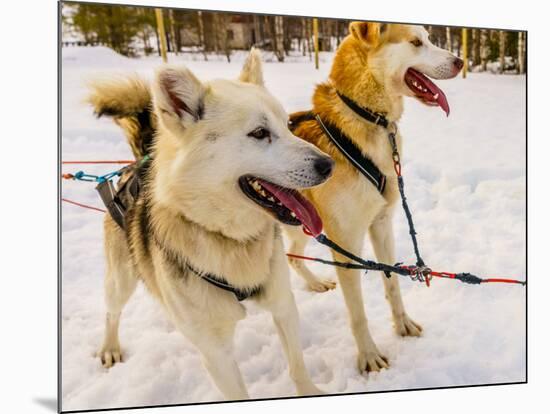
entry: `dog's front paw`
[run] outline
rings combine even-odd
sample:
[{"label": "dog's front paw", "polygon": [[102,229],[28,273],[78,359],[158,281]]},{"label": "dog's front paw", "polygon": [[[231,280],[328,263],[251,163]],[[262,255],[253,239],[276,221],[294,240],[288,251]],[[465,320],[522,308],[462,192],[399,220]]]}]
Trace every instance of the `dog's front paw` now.
[{"label": "dog's front paw", "polygon": [[116,363],[122,362],[122,354],[119,345],[115,346],[103,346],[101,350],[96,354],[101,360],[102,365],[106,368],[110,368]]},{"label": "dog's front paw", "polygon": [[377,372],[384,368],[389,369],[389,362],[387,357],[382,354],[375,348],[371,350],[360,352],[358,356],[358,367],[360,372]]},{"label": "dog's front paw", "polygon": [[317,292],[324,292],[330,290],[335,289],[336,285],[336,282],[331,280],[320,280],[316,279],[313,281],[309,281],[308,284],[308,289]]},{"label": "dog's front paw", "polygon": [[422,326],[410,319],[406,313],[404,315],[398,318],[394,318],[394,326],[397,334],[401,336],[413,336],[417,337],[421,336],[422,330]]}]

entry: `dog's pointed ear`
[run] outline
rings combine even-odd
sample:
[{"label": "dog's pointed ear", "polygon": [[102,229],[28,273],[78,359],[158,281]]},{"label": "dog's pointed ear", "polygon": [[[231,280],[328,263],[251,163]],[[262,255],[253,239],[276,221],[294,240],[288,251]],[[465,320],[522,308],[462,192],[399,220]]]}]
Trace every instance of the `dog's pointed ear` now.
[{"label": "dog's pointed ear", "polygon": [[259,86],[264,86],[261,54],[259,50],[253,47],[250,52],[245,62],[240,75],[239,80],[243,82],[255,84]]},{"label": "dog's pointed ear", "polygon": [[373,48],[379,45],[381,32],[385,28],[385,24],[376,23],[370,22],[361,22],[357,21],[355,22],[351,22],[349,26],[349,30],[350,34],[369,48]]},{"label": "dog's pointed ear", "polygon": [[204,99],[207,89],[195,76],[190,70],[184,67],[165,66],[156,71],[155,78],[152,87],[154,109],[158,116],[164,126],[173,132],[182,132],[188,125],[201,119],[204,111]]}]

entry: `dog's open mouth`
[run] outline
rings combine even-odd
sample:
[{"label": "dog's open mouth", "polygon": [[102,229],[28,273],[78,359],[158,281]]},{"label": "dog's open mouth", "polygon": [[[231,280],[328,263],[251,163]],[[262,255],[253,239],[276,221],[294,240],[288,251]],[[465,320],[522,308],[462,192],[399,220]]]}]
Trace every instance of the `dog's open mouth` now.
[{"label": "dog's open mouth", "polygon": [[416,98],[425,104],[431,106],[440,106],[447,115],[449,115],[450,109],[445,95],[442,90],[437,87],[426,75],[412,68],[410,68],[406,71],[404,79],[406,84],[414,93]]},{"label": "dog's open mouth", "polygon": [[238,182],[241,189],[246,196],[266,210],[282,223],[292,225],[303,225],[315,236],[322,232],[322,222],[314,206],[297,191],[293,189],[286,188],[259,178],[247,175],[239,178]]}]

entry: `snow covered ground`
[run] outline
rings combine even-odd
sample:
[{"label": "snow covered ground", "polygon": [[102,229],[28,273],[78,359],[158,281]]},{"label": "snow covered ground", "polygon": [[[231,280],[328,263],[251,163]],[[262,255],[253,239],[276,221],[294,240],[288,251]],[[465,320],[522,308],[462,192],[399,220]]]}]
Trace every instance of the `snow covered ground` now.
[{"label": "snow covered ground", "polygon": [[[400,127],[404,137],[404,171],[407,191],[425,260],[435,269],[470,272],[487,276],[526,278],[525,77],[469,73],[468,78],[437,82],[447,95],[452,111],[448,119],[440,109],[428,108],[408,99]],[[380,277],[373,273],[364,278],[363,288],[371,330],[379,348],[390,358],[391,368],[368,376],[361,376],[356,369],[356,351],[340,289],[319,295],[305,290],[303,282],[293,274],[292,282],[301,317],[302,341],[307,366],[315,383],[328,393],[341,393],[525,381],[525,357],[525,289],[517,285],[470,286],[447,280],[434,280],[431,288],[403,279],[401,284],[408,313],[426,329],[421,339],[396,337],[392,329],[390,312],[384,298]],[[173,327],[158,304],[140,287],[123,312],[120,334],[126,361],[106,371],[94,354],[102,342],[104,313],[103,290],[102,214],[63,203],[62,212],[62,401],[64,410],[184,403],[220,400],[221,396],[210,382],[196,350]],[[149,78],[160,61],[156,56],[132,61],[104,48],[67,48],[63,50],[62,111],[62,159],[128,159],[132,156],[120,130],[108,119],[96,120],[83,102],[86,79],[110,72],[136,72]],[[277,335],[268,315],[247,302],[248,317],[239,324],[235,340],[236,356],[252,399],[294,395],[294,391]],[[271,61],[264,64],[267,86],[289,111],[309,108],[314,85],[327,77],[332,55],[322,55],[319,72],[307,59],[296,58],[282,64]],[[171,62],[184,61],[200,78],[237,77],[244,54],[237,54],[229,65],[222,57],[204,62],[201,56],[170,57]],[[102,207],[93,184],[63,181],[62,194],[66,198]],[[399,210],[395,220],[397,257],[412,263],[412,252],[403,215]],[[312,241],[305,254],[329,258],[329,252]],[[335,278],[334,269],[321,265],[312,266],[323,277]],[[86,172],[109,172],[111,166],[87,167]],[[64,172],[73,172],[84,166],[64,166]],[[373,257],[368,242],[362,255]]]}]

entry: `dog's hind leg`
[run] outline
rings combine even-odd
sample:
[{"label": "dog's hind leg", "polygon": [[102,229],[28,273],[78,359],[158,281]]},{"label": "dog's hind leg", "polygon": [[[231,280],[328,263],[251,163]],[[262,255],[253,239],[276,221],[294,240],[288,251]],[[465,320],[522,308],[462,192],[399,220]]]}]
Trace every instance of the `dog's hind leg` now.
[{"label": "dog's hind leg", "polygon": [[272,274],[268,283],[264,287],[262,295],[257,300],[259,305],[271,312],[280,339],[289,364],[289,370],[290,376],[295,384],[298,395],[321,395],[325,393],[317,388],[313,383],[305,366],[299,335],[299,320],[297,307],[290,286],[288,266],[284,258],[282,244],[279,240],[279,247],[275,253],[272,270]]},{"label": "dog's hind leg", "polygon": [[[306,282],[309,289],[319,292],[323,292],[336,288],[336,283],[331,280],[322,280],[316,277],[308,268],[303,260],[289,257],[288,260],[293,268]],[[288,252],[297,255],[303,255],[308,241],[308,236],[303,233],[301,227],[291,226],[284,226],[286,234],[287,234],[291,242],[290,251]]]},{"label": "dog's hind leg", "polygon": [[[386,298],[390,305],[396,332],[402,336],[420,336],[422,330],[421,326],[412,320],[407,314],[405,310],[400,290],[399,281],[399,276],[394,274],[389,278],[382,272],[382,277],[384,285]],[[391,264],[395,264],[395,253],[393,233],[390,211],[384,211],[374,220],[369,229],[369,235],[377,260],[384,263]]]},{"label": "dog's hind leg", "polygon": [[[122,358],[118,332],[121,313],[123,308],[135,290],[137,283],[137,278],[133,275],[128,250],[124,236],[116,243],[112,243],[113,240],[109,240],[106,244],[107,268],[105,282],[105,301],[107,310],[106,314],[104,342],[98,354],[101,359],[103,365],[107,368],[111,367],[114,363],[121,362]],[[106,229],[108,237],[117,238],[118,234],[114,234]]]}]

